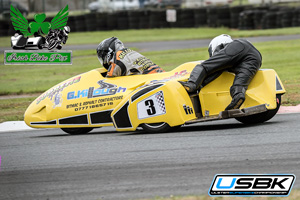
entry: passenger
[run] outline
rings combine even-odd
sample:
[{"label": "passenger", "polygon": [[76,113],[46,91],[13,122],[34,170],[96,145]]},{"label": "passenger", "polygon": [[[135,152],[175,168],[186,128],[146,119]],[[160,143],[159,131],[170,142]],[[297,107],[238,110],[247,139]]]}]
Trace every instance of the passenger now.
[{"label": "passenger", "polygon": [[245,100],[245,93],[252,79],[258,70],[261,66],[262,62],[262,57],[260,53],[249,41],[244,39],[240,39],[232,40],[230,36],[225,34],[216,37],[210,42],[208,51],[210,58],[200,64],[196,65],[191,74],[187,82],[179,82],[184,86],[186,90],[190,93],[196,92],[200,88],[203,83],[207,82],[206,78],[210,79],[218,77],[222,72],[226,70],[235,74],[235,78],[232,85],[230,89],[230,94],[232,98],[231,103],[227,106],[225,110],[238,109],[242,105]]}]

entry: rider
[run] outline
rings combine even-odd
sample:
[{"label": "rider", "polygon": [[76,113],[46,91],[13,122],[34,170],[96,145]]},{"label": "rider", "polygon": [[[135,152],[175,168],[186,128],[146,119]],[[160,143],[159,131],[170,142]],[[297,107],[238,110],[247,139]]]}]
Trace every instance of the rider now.
[{"label": "rider", "polygon": [[232,98],[231,103],[227,106],[225,110],[238,109],[242,105],[245,100],[245,93],[252,79],[258,70],[261,66],[262,61],[262,57],[260,53],[248,40],[242,39],[232,40],[230,36],[225,34],[216,37],[210,42],[208,51],[210,58],[200,64],[196,65],[191,74],[187,82],[180,82],[185,88],[188,92],[196,92],[202,86],[207,82],[206,78],[211,80],[219,76],[222,72],[226,70],[235,74],[235,78],[232,85],[230,89],[230,94]]},{"label": "rider", "polygon": [[115,37],[111,37],[104,40],[98,45],[97,50],[97,55],[100,62],[102,66],[108,70],[107,77],[113,77],[130,75],[143,74],[148,74],[164,72],[164,70],[150,60],[139,53],[130,49],[124,47],[124,45],[119,39]]},{"label": "rider", "polygon": [[[47,36],[50,40],[54,38],[59,37],[62,43],[65,44],[66,44],[67,38],[68,40],[68,35],[70,32],[70,27],[68,26],[63,26],[65,27],[61,30],[62,29],[50,29],[50,30]],[[62,47],[62,45],[60,44],[56,47],[59,49],[63,48]],[[49,41],[48,41],[49,43],[51,42]]]}]

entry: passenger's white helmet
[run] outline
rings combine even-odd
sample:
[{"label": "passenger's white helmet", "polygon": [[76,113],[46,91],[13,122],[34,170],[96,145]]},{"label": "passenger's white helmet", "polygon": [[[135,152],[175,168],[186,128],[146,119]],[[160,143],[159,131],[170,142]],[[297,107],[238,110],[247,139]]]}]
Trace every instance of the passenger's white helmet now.
[{"label": "passenger's white helmet", "polygon": [[226,46],[224,45],[230,43],[234,40],[231,39],[231,36],[225,34],[221,34],[223,35],[220,35],[216,37],[210,42],[208,50],[209,54],[210,57],[214,55],[214,54],[218,52]]}]

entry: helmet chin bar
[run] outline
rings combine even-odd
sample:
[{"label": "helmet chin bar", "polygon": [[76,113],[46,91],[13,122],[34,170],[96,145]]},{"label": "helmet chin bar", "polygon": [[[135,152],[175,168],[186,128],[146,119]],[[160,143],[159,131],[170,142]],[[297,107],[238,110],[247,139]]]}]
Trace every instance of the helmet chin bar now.
[{"label": "helmet chin bar", "polygon": [[208,50],[209,54],[209,57],[211,57],[213,53],[212,50],[212,46],[210,45]]},{"label": "helmet chin bar", "polygon": [[218,45],[215,49],[213,53],[212,51],[212,55],[214,55],[224,48],[226,46],[223,44]]}]

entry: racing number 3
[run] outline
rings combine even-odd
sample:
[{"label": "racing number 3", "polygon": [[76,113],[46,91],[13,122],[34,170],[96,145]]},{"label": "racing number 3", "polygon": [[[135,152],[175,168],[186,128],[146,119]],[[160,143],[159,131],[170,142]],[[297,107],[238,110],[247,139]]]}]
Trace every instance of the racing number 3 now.
[{"label": "racing number 3", "polygon": [[148,106],[149,110],[148,108],[147,111],[148,115],[152,115],[156,114],[156,110],[154,106],[154,103],[152,99],[145,101],[145,105]]}]

